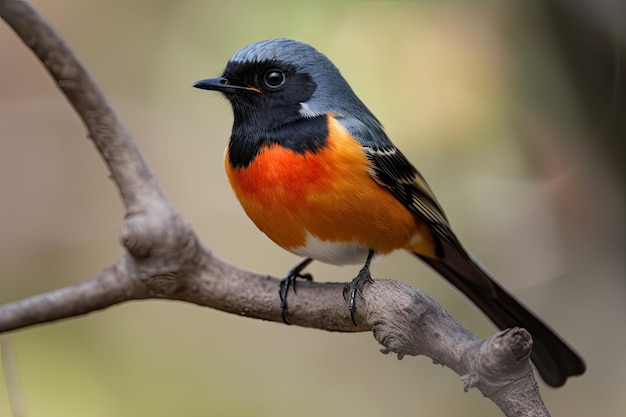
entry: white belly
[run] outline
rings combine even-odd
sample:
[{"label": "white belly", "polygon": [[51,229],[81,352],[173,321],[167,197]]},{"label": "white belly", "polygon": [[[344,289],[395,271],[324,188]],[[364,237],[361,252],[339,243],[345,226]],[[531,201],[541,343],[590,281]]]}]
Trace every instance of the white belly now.
[{"label": "white belly", "polygon": [[367,246],[356,243],[347,243],[323,241],[307,233],[307,238],[306,245],[296,248],[290,249],[291,252],[297,255],[330,264],[338,265],[357,264],[364,264],[370,249]]}]

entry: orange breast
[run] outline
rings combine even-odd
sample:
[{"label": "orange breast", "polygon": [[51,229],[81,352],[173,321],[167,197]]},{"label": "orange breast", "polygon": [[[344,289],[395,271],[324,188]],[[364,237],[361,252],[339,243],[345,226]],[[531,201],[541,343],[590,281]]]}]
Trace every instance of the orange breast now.
[{"label": "orange breast", "polygon": [[382,254],[401,248],[432,255],[432,240],[429,232],[401,203],[368,174],[369,163],[362,147],[334,118],[329,117],[329,135],[327,146],[315,153],[300,154],[275,144],[265,147],[247,168],[232,169],[226,156],[226,169],[229,180],[242,206],[254,223],[276,243],[287,250],[306,246],[307,232],[321,241],[362,244]]}]

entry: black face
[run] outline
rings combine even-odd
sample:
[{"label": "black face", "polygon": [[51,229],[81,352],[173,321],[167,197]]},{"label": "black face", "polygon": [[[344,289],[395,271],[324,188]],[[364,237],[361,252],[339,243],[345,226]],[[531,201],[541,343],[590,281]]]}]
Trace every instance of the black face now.
[{"label": "black face", "polygon": [[[312,95],[315,90],[316,86],[308,74],[301,72],[297,72],[294,66],[278,61],[265,61],[249,63],[229,63],[222,76],[226,81],[225,88],[220,90],[232,104],[236,123],[245,123],[252,118],[257,126],[264,126],[270,129],[279,125],[291,122],[301,117],[299,112],[301,108],[300,103],[307,101]],[[227,86],[235,86],[244,88],[231,89]]]},{"label": "black face", "polygon": [[195,83],[194,87],[222,92],[231,104],[234,115],[234,123],[229,145],[229,156],[231,164],[235,167],[244,167],[253,161],[264,144],[277,143],[292,150],[297,153],[314,152],[325,143],[328,130],[326,114],[315,117],[305,116],[300,113],[302,103],[310,99],[316,89],[316,85],[308,74],[302,71],[298,72],[294,66],[281,61],[269,60],[258,62],[230,62],[220,78],[203,80]]}]

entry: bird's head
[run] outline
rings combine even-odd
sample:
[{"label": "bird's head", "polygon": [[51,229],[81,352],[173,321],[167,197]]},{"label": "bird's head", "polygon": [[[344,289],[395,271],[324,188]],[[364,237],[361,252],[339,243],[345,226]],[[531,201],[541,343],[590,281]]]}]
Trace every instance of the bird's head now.
[{"label": "bird's head", "polygon": [[288,39],[281,38],[253,43],[239,50],[229,61],[221,77],[206,79],[197,82],[192,85],[197,88],[221,92],[231,103],[235,117],[235,123],[254,118],[255,122],[268,123],[286,123],[301,118],[308,118],[331,114],[341,117],[349,117],[362,118],[365,114],[372,116],[350,87],[333,63],[325,56],[309,45]]}]

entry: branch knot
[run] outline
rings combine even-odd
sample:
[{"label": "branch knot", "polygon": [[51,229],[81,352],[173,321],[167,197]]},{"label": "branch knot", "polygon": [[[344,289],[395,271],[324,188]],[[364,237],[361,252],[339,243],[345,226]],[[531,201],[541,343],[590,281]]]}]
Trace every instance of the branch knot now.
[{"label": "branch knot", "polygon": [[127,214],[121,230],[121,241],[128,252],[127,260],[128,268],[138,281],[145,286],[149,294],[156,297],[165,297],[170,296],[185,287],[187,272],[196,268],[201,247],[191,227],[181,215],[173,210],[147,210]]}]

